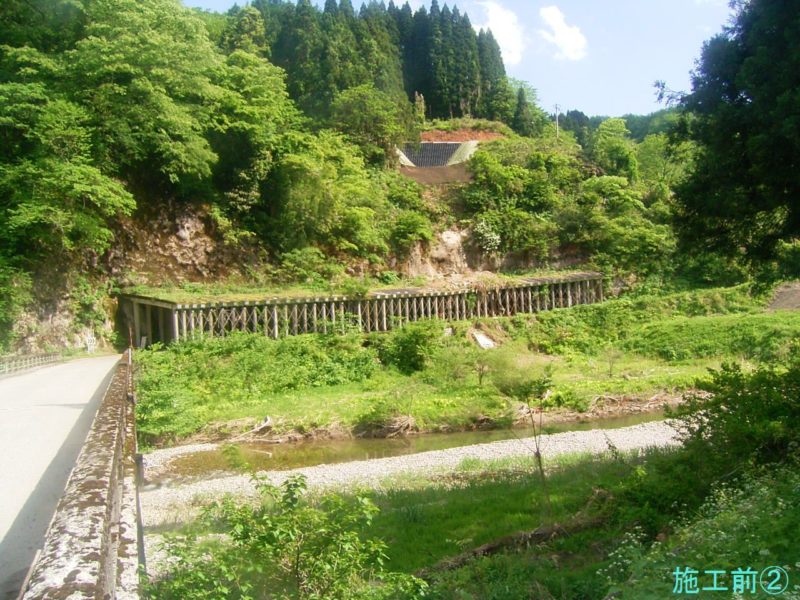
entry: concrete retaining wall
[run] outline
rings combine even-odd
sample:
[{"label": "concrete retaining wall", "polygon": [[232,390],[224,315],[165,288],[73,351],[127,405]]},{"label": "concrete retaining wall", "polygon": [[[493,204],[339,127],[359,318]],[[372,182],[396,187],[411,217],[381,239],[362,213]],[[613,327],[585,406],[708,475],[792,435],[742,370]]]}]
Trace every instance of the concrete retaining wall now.
[{"label": "concrete retaining wall", "polygon": [[208,336],[224,336],[236,331],[255,333],[275,338],[298,334],[340,332],[356,329],[367,333],[388,331],[409,322],[426,319],[458,320],[516,315],[603,301],[603,276],[598,273],[576,273],[559,277],[532,279],[492,289],[466,289],[458,291],[422,292],[412,290],[375,292],[366,298],[336,297],[284,299],[273,298],[261,301],[196,304],[177,304],[158,299],[131,295],[120,295],[120,305],[135,347],[144,347],[156,342],[166,343]]}]

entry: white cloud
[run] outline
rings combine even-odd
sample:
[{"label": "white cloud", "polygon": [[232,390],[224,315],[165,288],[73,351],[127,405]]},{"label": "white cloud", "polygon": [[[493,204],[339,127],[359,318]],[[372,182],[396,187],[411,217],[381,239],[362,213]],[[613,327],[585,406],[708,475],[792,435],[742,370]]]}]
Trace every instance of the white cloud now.
[{"label": "white cloud", "polygon": [[484,10],[486,22],[475,25],[475,29],[491,29],[491,30],[499,45],[506,65],[516,65],[521,62],[525,48],[525,41],[524,30],[516,13],[508,9],[495,0],[484,0],[476,2]]},{"label": "white cloud", "polygon": [[554,5],[541,8],[539,12],[542,19],[550,30],[539,30],[539,34],[543,39],[557,48],[555,58],[575,61],[580,60],[586,56],[588,43],[586,38],[577,26],[567,26],[564,15],[558,7]]}]

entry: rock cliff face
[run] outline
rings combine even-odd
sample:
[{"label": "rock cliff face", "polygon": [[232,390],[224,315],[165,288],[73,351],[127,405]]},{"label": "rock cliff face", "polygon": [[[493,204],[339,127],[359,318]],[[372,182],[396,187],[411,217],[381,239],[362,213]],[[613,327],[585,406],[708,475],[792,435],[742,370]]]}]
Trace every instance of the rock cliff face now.
[{"label": "rock cliff face", "polygon": [[465,243],[468,239],[468,233],[453,227],[452,229],[439,233],[436,238],[427,248],[421,244],[416,244],[412,249],[408,257],[400,266],[400,270],[406,275],[413,277],[421,276],[428,278],[446,277],[450,275],[465,274],[471,272],[465,249]]},{"label": "rock cliff face", "polygon": [[[167,205],[167,210],[153,214],[138,214],[133,218],[123,220],[116,226],[114,245],[104,257],[86,257],[83,265],[49,265],[34,277],[34,303],[17,321],[15,329],[19,349],[28,352],[68,347],[85,347],[88,340],[96,337],[101,347],[114,339],[116,302],[110,295],[112,285],[159,284],[218,281],[233,276],[247,276],[265,268],[265,252],[254,243],[226,243],[223,235],[209,211],[201,207]],[[454,225],[438,233],[432,242],[415,245],[403,260],[391,259],[384,265],[410,277],[423,277],[431,287],[472,285],[477,281],[491,280],[500,269],[525,269],[542,266],[524,256],[487,255],[472,243],[469,229]],[[565,250],[561,260],[548,266],[570,266],[580,264],[582,258]],[[428,202],[445,204],[444,188],[429,197]],[[365,274],[371,269],[367,264],[352,264],[348,271]]]},{"label": "rock cliff face", "polygon": [[95,338],[101,347],[109,345],[114,338],[116,302],[110,295],[112,282],[118,285],[209,281],[240,273],[258,266],[258,252],[250,245],[227,245],[210,215],[202,208],[169,206],[168,210],[154,214],[142,214],[120,221],[115,228],[115,241],[104,257],[86,256],[83,264],[45,264],[33,277],[33,302],[15,323],[16,350],[26,353],[64,348],[85,348],[88,340]]},{"label": "rock cliff face", "polygon": [[171,282],[202,281],[221,278],[242,272],[244,265],[253,263],[258,253],[247,245],[227,245],[209,213],[203,208],[185,206],[171,207],[166,211],[151,215],[140,215],[133,219],[123,221],[118,228],[116,243],[106,258],[110,274],[123,284],[144,283],[155,284]]},{"label": "rock cliff face", "polygon": [[473,275],[491,273],[503,270],[523,270],[543,267],[566,268],[579,266],[585,262],[585,258],[567,248],[563,249],[561,257],[553,263],[544,266],[523,253],[505,255],[484,253],[472,242],[469,230],[454,226],[449,229],[439,233],[433,241],[426,245],[418,244],[414,246],[406,259],[398,264],[397,270],[408,277],[424,277],[430,279],[439,279],[468,280]]}]

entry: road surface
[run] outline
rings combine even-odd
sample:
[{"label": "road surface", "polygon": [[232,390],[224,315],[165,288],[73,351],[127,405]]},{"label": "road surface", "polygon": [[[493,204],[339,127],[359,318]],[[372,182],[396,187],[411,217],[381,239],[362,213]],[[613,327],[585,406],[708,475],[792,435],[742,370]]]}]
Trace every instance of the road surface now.
[{"label": "road surface", "polygon": [[0,600],[14,600],[37,550],[41,546],[45,533],[92,422],[100,401],[109,384],[114,366],[119,360],[119,355],[76,360],[7,377],[0,378]]}]

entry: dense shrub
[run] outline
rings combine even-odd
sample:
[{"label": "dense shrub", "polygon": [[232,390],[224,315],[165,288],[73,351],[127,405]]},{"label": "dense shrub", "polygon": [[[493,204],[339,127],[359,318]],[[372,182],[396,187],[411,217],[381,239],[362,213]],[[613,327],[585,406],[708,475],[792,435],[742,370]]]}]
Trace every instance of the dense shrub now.
[{"label": "dense shrub", "polygon": [[7,350],[13,340],[13,326],[16,318],[31,298],[31,283],[30,276],[23,271],[14,268],[3,263],[0,256],[0,351]]},{"label": "dense shrub", "polygon": [[281,258],[281,264],[276,273],[277,280],[286,283],[293,283],[298,282],[316,284],[321,284],[344,272],[342,266],[325,256],[322,251],[315,247],[305,247],[285,252]]},{"label": "dense shrub", "polygon": [[146,445],[163,441],[163,436],[186,436],[206,423],[201,407],[221,404],[244,405],[258,401],[267,395],[290,390],[328,386],[365,380],[371,376],[378,366],[374,350],[363,347],[361,335],[302,335],[273,340],[260,335],[234,334],[225,338],[208,338],[139,352],[136,359],[139,366],[138,389],[141,400],[137,408],[137,424],[140,440]]},{"label": "dense shrub", "polygon": [[[526,337],[532,347],[549,354],[559,354],[573,352],[596,354],[610,343],[624,340],[633,334],[639,324],[651,322],[656,314],[665,320],[681,316],[691,317],[720,314],[735,314],[750,313],[760,310],[763,304],[762,299],[751,296],[745,286],[733,288],[685,292],[666,295],[646,295],[613,299],[600,304],[576,306],[568,310],[557,310],[539,313],[534,321],[510,321],[509,325],[514,328],[515,335]],[[782,319],[765,315],[766,320],[778,322]]]},{"label": "dense shrub", "polygon": [[[639,541],[631,540],[615,553],[609,573],[610,593],[620,598],[667,598],[673,593],[675,580],[673,575],[677,566],[700,569],[700,588],[711,582],[702,575],[704,567],[728,572],[718,583],[731,588],[730,571],[752,567],[757,573],[769,565],[783,565],[789,573],[790,591],[799,574],[800,548],[796,542],[796,534],[800,526],[800,475],[795,466],[760,475],[749,475],[736,485],[719,485],[693,518],[684,522],[666,543],[656,543],[649,549]],[[797,597],[787,590],[786,597]],[[709,557],[713,557],[713,564],[709,565]]]},{"label": "dense shrub", "polygon": [[380,359],[384,364],[394,366],[402,373],[409,374],[423,369],[434,352],[442,344],[443,326],[437,319],[406,324],[402,329],[394,330],[388,334],[374,337]]},{"label": "dense shrub", "polygon": [[426,215],[416,212],[408,210],[400,212],[392,228],[391,236],[391,240],[394,247],[400,254],[407,254],[413,245],[418,242],[427,242],[433,239],[433,232],[430,220]]},{"label": "dense shrub", "polygon": [[687,402],[676,410],[675,416],[679,418],[689,447],[696,448],[706,456],[737,465],[748,459],[764,462],[773,462],[800,456],[800,361],[797,357],[798,344],[795,344],[788,367],[763,366],[752,373],[745,373],[739,365],[729,364],[714,372],[709,380],[700,383],[702,394],[690,396]]},{"label": "dense shrub", "polygon": [[325,600],[333,597],[341,600],[402,598],[410,600],[422,597],[427,585],[410,575],[387,572],[384,567],[386,545],[378,539],[362,539],[358,532],[369,524],[379,509],[367,498],[361,495],[348,502],[336,494],[329,494],[312,503],[304,499],[305,479],[296,476],[286,481],[280,489],[262,481],[257,481],[262,502],[254,508],[229,498],[212,506],[207,510],[207,522],[213,528],[221,526],[226,536],[203,540],[193,536],[175,536],[168,541],[166,548],[171,563],[168,572],[148,587],[149,597],[167,600],[226,600],[230,598],[293,598],[303,600]]},{"label": "dense shrub", "polygon": [[499,210],[490,210],[477,216],[476,232],[478,236],[475,240],[483,247],[491,247],[494,235],[499,236],[498,250],[507,253],[528,253],[532,259],[543,260],[549,257],[555,245],[557,232],[554,224],[546,218],[536,216],[517,208],[504,208]]}]

